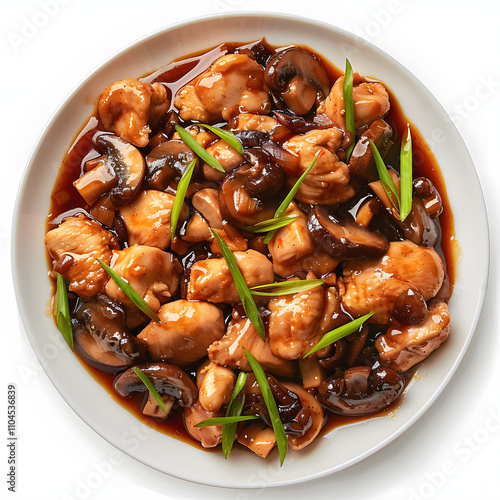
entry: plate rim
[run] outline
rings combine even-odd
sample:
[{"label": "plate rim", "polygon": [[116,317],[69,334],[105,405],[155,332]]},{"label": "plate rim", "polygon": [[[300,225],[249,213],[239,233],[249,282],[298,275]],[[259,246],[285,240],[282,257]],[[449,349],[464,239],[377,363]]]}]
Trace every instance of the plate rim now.
[{"label": "plate rim", "polygon": [[[18,308],[26,335],[37,358],[41,362],[39,353],[35,348],[27,328],[27,313],[22,306],[22,293],[17,270],[20,264],[17,260],[16,249],[19,237],[22,200],[26,195],[28,180],[34,161],[59,114],[76,95],[97,73],[132,49],[149,42],[157,37],[176,30],[210,21],[237,18],[250,18],[267,19],[271,18],[307,24],[314,27],[318,25],[341,36],[347,40],[355,40],[389,61],[401,71],[409,75],[447,116],[447,113],[431,91],[409,70],[391,55],[370,42],[353,33],[332,24],[300,16],[275,12],[249,12],[240,11],[228,13],[197,16],[156,30],[131,42],[98,64],[65,97],[50,117],[35,143],[23,172],[17,191],[12,220],[11,239],[11,269]],[[342,464],[311,474],[307,477],[270,483],[227,485],[216,482],[197,481],[188,475],[184,477],[164,471],[138,458],[109,439],[100,432],[77,411],[60,389],[54,375],[41,363],[46,374],[57,392],[73,411],[95,432],[114,447],[143,464],[161,473],[199,484],[229,488],[253,489],[263,487],[276,487],[304,483],[333,474],[351,466],[369,457],[395,440],[414,425],[432,406],[445,389],[461,363],[474,336],[484,304],[488,282],[490,263],[490,250],[491,240],[488,221],[488,216],[483,191],[476,168],[464,140],[454,123],[450,121],[449,126],[453,129],[467,154],[467,161],[471,166],[482,203],[481,210],[485,217],[485,240],[486,265],[484,281],[480,290],[470,332],[445,377],[439,384],[432,395],[423,406],[397,430],[384,439],[361,454]]]}]

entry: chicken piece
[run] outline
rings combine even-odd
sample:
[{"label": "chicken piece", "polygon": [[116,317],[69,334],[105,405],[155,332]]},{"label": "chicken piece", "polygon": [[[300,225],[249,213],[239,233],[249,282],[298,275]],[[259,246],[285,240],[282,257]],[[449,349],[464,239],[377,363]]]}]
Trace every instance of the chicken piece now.
[{"label": "chicken piece", "polygon": [[302,135],[295,135],[284,144],[284,148],[299,157],[299,172],[288,172],[287,186],[291,188],[312,162],[317,157],[315,164],[300,186],[295,198],[306,203],[315,204],[334,205],[349,200],[355,193],[354,189],[350,182],[349,167],[339,159],[336,153],[340,146],[343,136],[340,130],[331,127],[331,129],[313,130]]},{"label": "chicken piece", "polygon": [[238,369],[247,372],[251,372],[251,368],[245,355],[243,348],[247,349],[256,359],[261,365],[265,371],[278,375],[287,376],[292,376],[294,372],[294,366],[291,361],[279,358],[272,353],[271,346],[267,338],[265,342],[255,329],[248,318],[241,318],[237,312],[233,310],[232,318],[228,326],[226,334],[219,340],[213,343],[208,349],[208,355],[211,362],[234,369]]},{"label": "chicken piece", "polygon": [[267,115],[263,115],[247,113],[240,113],[235,119],[232,127],[232,131],[249,130],[253,130],[269,134],[270,139],[276,142],[278,142],[290,133],[290,130],[286,127],[282,125],[273,117]]},{"label": "chicken piece", "polygon": [[355,317],[363,315],[372,311],[376,313],[370,318],[370,322],[380,324],[387,324],[392,314],[395,302],[401,293],[411,288],[418,290],[426,301],[435,296],[443,283],[444,275],[444,267],[440,257],[433,249],[421,247],[410,241],[391,242],[387,252],[381,259],[374,261],[352,261],[344,267],[344,277],[345,292],[342,297],[342,302],[346,310]]},{"label": "chicken piece", "polygon": [[[129,283],[133,288],[155,312],[176,292],[180,282],[179,266],[182,267],[176,258],[171,254],[154,247],[134,245],[121,251],[116,251],[112,269]],[[113,280],[109,280],[105,289],[108,296],[120,302],[129,309],[135,309],[135,305]]]},{"label": "chicken piece", "polygon": [[199,399],[202,406],[208,411],[216,411],[220,409],[223,404],[229,404],[236,379],[235,373],[229,368],[218,365],[214,363],[210,363],[204,370],[204,375],[199,388]]},{"label": "chicken piece", "polygon": [[[242,155],[225,141],[219,140],[209,146],[205,151],[215,158],[226,172],[229,172],[241,165],[245,161]],[[212,180],[217,181],[222,180],[225,176],[225,174],[215,169],[206,163],[203,163],[203,176],[208,180]]]},{"label": "chicken piece", "polygon": [[[320,285],[314,288],[298,293],[280,296],[270,300],[269,307],[271,314],[269,320],[269,337],[272,353],[277,356],[284,359],[300,359],[318,343],[322,336],[320,329],[320,324],[323,318],[323,310],[325,306],[325,289]],[[306,279],[317,279],[313,273],[309,273]],[[315,355],[322,357],[321,351]]]},{"label": "chicken piece", "polygon": [[87,299],[94,296],[99,292],[103,291],[109,276],[96,259],[100,259],[106,264],[110,264],[114,249],[119,249],[118,240],[113,233],[105,229],[97,222],[82,215],[77,215],[65,219],[58,227],[47,232],[44,240],[47,250],[53,261],[54,271],[60,273],[69,283],[69,290],[76,293],[82,298]]},{"label": "chicken piece", "polygon": [[183,300],[176,300],[162,306],[158,313],[161,322],[150,322],[137,337],[146,342],[150,354],[153,360],[171,362],[181,367],[187,366],[206,356],[208,347],[224,335],[224,320],[222,312],[219,308],[206,302],[199,302]]},{"label": "chicken piece", "polygon": [[273,263],[273,268],[275,273],[285,278],[293,275],[299,277],[304,277],[308,272],[312,272],[316,275],[320,277],[332,272],[340,262],[319,249],[315,249],[311,254],[306,255],[297,261],[293,261],[285,264],[281,263]]},{"label": "chicken piece", "polygon": [[152,94],[150,110],[148,123],[153,127],[156,127],[164,116],[168,112],[170,108],[171,102],[168,96],[168,92],[166,86],[161,83],[156,82],[151,85]]},{"label": "chicken piece", "polygon": [[[222,303],[235,304],[241,302],[234,280],[224,258],[211,258],[195,262],[191,268],[187,294],[187,300],[204,300],[215,303]],[[274,282],[274,274],[271,262],[262,254],[254,250],[248,250],[244,252],[234,251],[234,256],[245,281],[249,287],[270,283]]]},{"label": "chicken piece", "polygon": [[175,100],[175,105],[179,110],[180,117],[184,120],[194,120],[207,123],[215,123],[223,119],[228,121],[234,116],[243,112],[266,114],[271,111],[271,104],[267,90],[264,83],[264,68],[245,54],[229,54],[221,57],[215,61],[209,69],[189,83],[179,91]]},{"label": "chicken piece", "polygon": [[285,212],[284,216],[291,217],[298,217],[292,223],[277,230],[275,234],[269,243],[269,249],[274,263],[288,263],[297,261],[302,257],[314,251],[316,247],[311,238],[307,226],[307,219],[304,213],[298,207],[296,203],[292,201]]},{"label": "chicken piece", "polygon": [[170,104],[165,86],[158,83],[152,85],[132,78],[128,78],[116,82],[106,88],[99,98],[98,109],[99,116],[105,129],[119,136],[124,140],[142,148],[148,144],[151,130],[148,124],[151,112],[152,123],[156,124],[164,113],[169,110]]},{"label": "chicken piece", "polygon": [[187,432],[195,439],[200,442],[204,448],[213,448],[222,442],[222,424],[202,427],[195,427],[196,424],[206,419],[225,416],[225,412],[221,410],[213,412],[205,410],[201,404],[200,399],[193,405],[184,409],[184,421]]},{"label": "chicken piece", "polygon": [[283,277],[287,277],[299,272],[313,272],[320,276],[332,271],[337,265],[339,261],[331,257],[317,248],[310,237],[310,234],[307,228],[307,219],[304,213],[300,210],[295,202],[291,202],[284,215],[298,218],[290,224],[278,230],[268,244],[269,251],[272,257],[274,272]]},{"label": "chicken piece", "polygon": [[[175,199],[173,195],[161,191],[153,190],[145,190],[131,203],[120,208],[119,212],[125,223],[129,237],[129,245],[143,245],[166,249],[170,244],[171,235],[170,220],[172,207]],[[187,205],[183,204],[178,226],[186,219],[189,212]]]},{"label": "chicken piece", "polygon": [[[358,73],[354,73],[353,78],[354,126],[356,130],[365,125],[369,126],[372,123],[386,115],[390,108],[389,95],[383,84],[379,82],[369,82],[362,78]],[[344,76],[337,79],[328,96],[321,104],[318,108],[317,113],[324,114],[335,124],[333,125],[344,132],[344,139],[342,143],[342,148],[344,149],[349,146],[353,138],[346,134],[345,115],[345,110],[343,94],[343,90]]]},{"label": "chicken piece", "polygon": [[210,231],[210,226],[208,222],[198,211],[194,210],[193,214],[190,219],[186,227],[186,232],[182,235],[182,239],[187,242],[194,243],[198,243],[202,241],[210,241],[214,238]]},{"label": "chicken piece", "polygon": [[380,355],[382,365],[400,371],[405,371],[424,359],[447,339],[450,331],[450,318],[446,302],[434,302],[428,309],[426,317],[423,322],[415,326],[401,324],[395,321],[390,327],[385,334],[377,338],[375,345]]}]

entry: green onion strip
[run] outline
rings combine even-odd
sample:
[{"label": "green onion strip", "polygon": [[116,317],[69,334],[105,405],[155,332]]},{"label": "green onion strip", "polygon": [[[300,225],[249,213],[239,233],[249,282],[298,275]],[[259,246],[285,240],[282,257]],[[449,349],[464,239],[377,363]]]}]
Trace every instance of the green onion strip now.
[{"label": "green onion strip", "polygon": [[401,145],[400,160],[400,195],[401,199],[400,212],[400,220],[404,221],[411,211],[412,206],[413,190],[412,167],[412,141],[409,123],[405,136],[402,141]]},{"label": "green onion strip", "polygon": [[269,414],[272,425],[276,438],[280,459],[280,465],[283,465],[287,453],[288,443],[288,439],[281,421],[276,403],[263,369],[259,363],[248,350],[244,349],[245,355],[250,365],[255,376],[260,389]]},{"label": "green onion strip", "polygon": [[149,378],[143,371],[136,367],[131,368],[141,380],[148,390],[161,410],[166,414],[167,413],[165,404],[158,392]]},{"label": "green onion strip", "polygon": [[178,184],[174,202],[172,207],[170,224],[171,226],[171,240],[174,241],[176,232],[178,222],[182,208],[187,190],[192,177],[193,171],[197,161],[196,159],[193,159],[188,166]]},{"label": "green onion strip", "polygon": [[160,318],[156,314],[145,301],[132,287],[129,283],[114,271],[106,264],[102,260],[98,259],[97,260],[104,269],[113,280],[134,304],[137,307],[144,313],[150,317],[153,321],[160,322]]},{"label": "green onion strip", "polygon": [[318,286],[324,284],[324,279],[312,279],[310,280],[292,280],[256,286],[250,288],[251,295],[264,296],[278,296],[298,293],[303,292]]},{"label": "green onion strip", "polygon": [[207,129],[217,135],[220,139],[224,140],[227,144],[233,148],[239,153],[243,155],[244,154],[244,150],[242,145],[238,138],[231,132],[223,129],[206,124],[200,124],[198,125]]},{"label": "green onion strip", "polygon": [[326,333],[320,340],[309,352],[304,355],[304,358],[325,347],[357,331],[362,325],[366,321],[375,313],[371,312],[346,324],[339,327],[331,331]]},{"label": "green onion strip", "polygon": [[226,173],[224,169],[216,159],[208,153],[206,151],[193,137],[189,132],[176,124],[175,129],[176,131],[184,143],[199,157],[206,163],[217,170]]},{"label": "green onion strip", "polygon": [[244,309],[250,321],[263,340],[265,340],[265,328],[255,302],[249,289],[237,265],[235,257],[223,239],[210,227],[211,232],[217,240],[221,249],[224,258],[226,262],[236,286],[238,292]]},{"label": "green onion strip", "polygon": [[56,291],[56,320],[58,328],[69,346],[73,351],[74,344],[73,339],[73,334],[69,309],[69,306],[67,290],[67,282],[60,273],[57,274]]},{"label": "green onion strip", "polygon": [[[298,190],[304,179],[314,166],[319,156],[316,156],[313,160],[309,166],[299,178],[291,189],[286,197],[275,212],[274,217],[279,218],[283,216]],[[269,232],[266,237],[264,241],[265,244],[268,244],[272,237],[273,237],[277,230],[276,229]]]},{"label": "green onion strip", "polygon": [[346,152],[347,156],[346,162],[348,163],[352,152],[354,148],[355,138],[354,113],[353,90],[353,76],[352,67],[349,60],[347,58],[343,85],[343,92],[345,115],[345,120],[346,130],[350,132],[352,140],[351,143]]},{"label": "green onion strip", "polygon": [[397,211],[399,210],[400,204],[400,199],[393,181],[385,164],[375,144],[370,140],[370,145],[372,150],[373,156],[380,180],[385,191],[389,199]]}]

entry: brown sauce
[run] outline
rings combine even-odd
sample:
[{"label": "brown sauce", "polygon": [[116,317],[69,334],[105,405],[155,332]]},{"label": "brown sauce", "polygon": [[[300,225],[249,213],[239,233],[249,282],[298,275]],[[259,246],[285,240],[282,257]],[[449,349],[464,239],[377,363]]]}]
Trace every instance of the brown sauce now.
[{"label": "brown sauce", "polygon": [[[427,177],[432,181],[442,198],[443,211],[439,218],[441,233],[441,237],[435,248],[442,256],[445,267],[445,282],[441,296],[447,301],[451,295],[453,288],[458,247],[455,237],[453,218],[442,175],[433,154],[420,133],[406,117],[397,100],[388,87],[383,82],[389,92],[391,105],[390,111],[384,119],[393,129],[393,150],[399,151],[401,138],[409,122],[412,133],[414,177]],[[92,147],[92,138],[96,132],[104,130],[99,120],[96,110],[78,134],[64,158],[51,195],[51,205],[47,220],[47,230],[54,228],[64,217],[82,210],[88,211],[88,207],[72,184],[82,173],[84,162],[99,155]],[[94,379],[103,387],[113,400],[125,408],[138,419],[155,430],[179,439],[205,451],[209,451],[187,433],[183,423],[183,410],[175,406],[168,419],[160,420],[143,415],[140,410],[143,394],[133,393],[127,397],[121,397],[114,390],[112,386],[115,375],[104,372],[88,364],[75,353],[76,357]],[[199,54],[194,54],[172,63],[142,78],[146,82],[162,82],[167,86],[173,101],[176,93],[180,88],[207,69],[215,59],[226,53],[230,53],[236,50],[247,50],[266,41],[261,40],[244,45],[239,43],[226,43]],[[325,410],[326,419],[322,432],[324,434],[340,426],[351,424],[375,417],[390,415],[401,405],[404,395],[401,395],[389,408],[376,414],[362,417],[344,416]],[[326,69],[332,84],[343,72],[311,49],[304,46],[298,46],[319,56]],[[407,385],[416,370],[412,370],[405,375]],[[398,170],[399,165],[391,165]]]}]

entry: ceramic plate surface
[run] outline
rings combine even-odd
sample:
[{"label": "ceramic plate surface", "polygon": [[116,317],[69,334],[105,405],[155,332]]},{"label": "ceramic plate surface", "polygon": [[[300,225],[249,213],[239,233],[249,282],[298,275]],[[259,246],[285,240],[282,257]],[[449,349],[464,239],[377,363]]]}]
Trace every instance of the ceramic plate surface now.
[{"label": "ceramic plate surface", "polygon": [[[270,14],[239,14],[198,19],[157,32],[133,44],[105,63],[81,84],[61,106],[42,135],[33,153],[18,195],[13,232],[13,272],[19,308],[25,329],[39,359],[46,359],[51,351],[50,362],[44,364],[48,376],[61,395],[80,417],[105,439],[118,448],[148,466],[173,476],[208,485],[243,488],[282,485],[306,481],[338,471],[374,453],[408,429],[431,405],[453,375],[470,342],[482,307],[488,272],[488,238],[486,214],[480,187],[474,167],[463,141],[441,106],[424,86],[400,64],[379,49],[338,28],[304,19]],[[455,290],[449,305],[452,321],[452,331],[447,342],[426,361],[420,372],[421,378],[414,383],[394,417],[374,418],[362,424],[343,427],[317,440],[303,452],[290,451],[284,465],[280,470],[276,453],[267,462],[248,452],[234,450],[229,460],[225,460],[222,453],[209,453],[147,428],[113,400],[85,370],[66,346],[47,311],[51,291],[43,242],[50,195],[59,166],[76,133],[89,117],[102,90],[115,81],[128,77],[138,77],[162,67],[174,59],[228,41],[249,42],[264,37],[273,45],[306,44],[343,69],[347,56],[357,72],[379,78],[390,87],[406,114],[429,143],[435,131],[443,132],[445,138],[433,151],[442,170],[455,219],[456,234],[461,253]],[[143,440],[131,439],[132,430],[138,426],[144,426]]]}]

